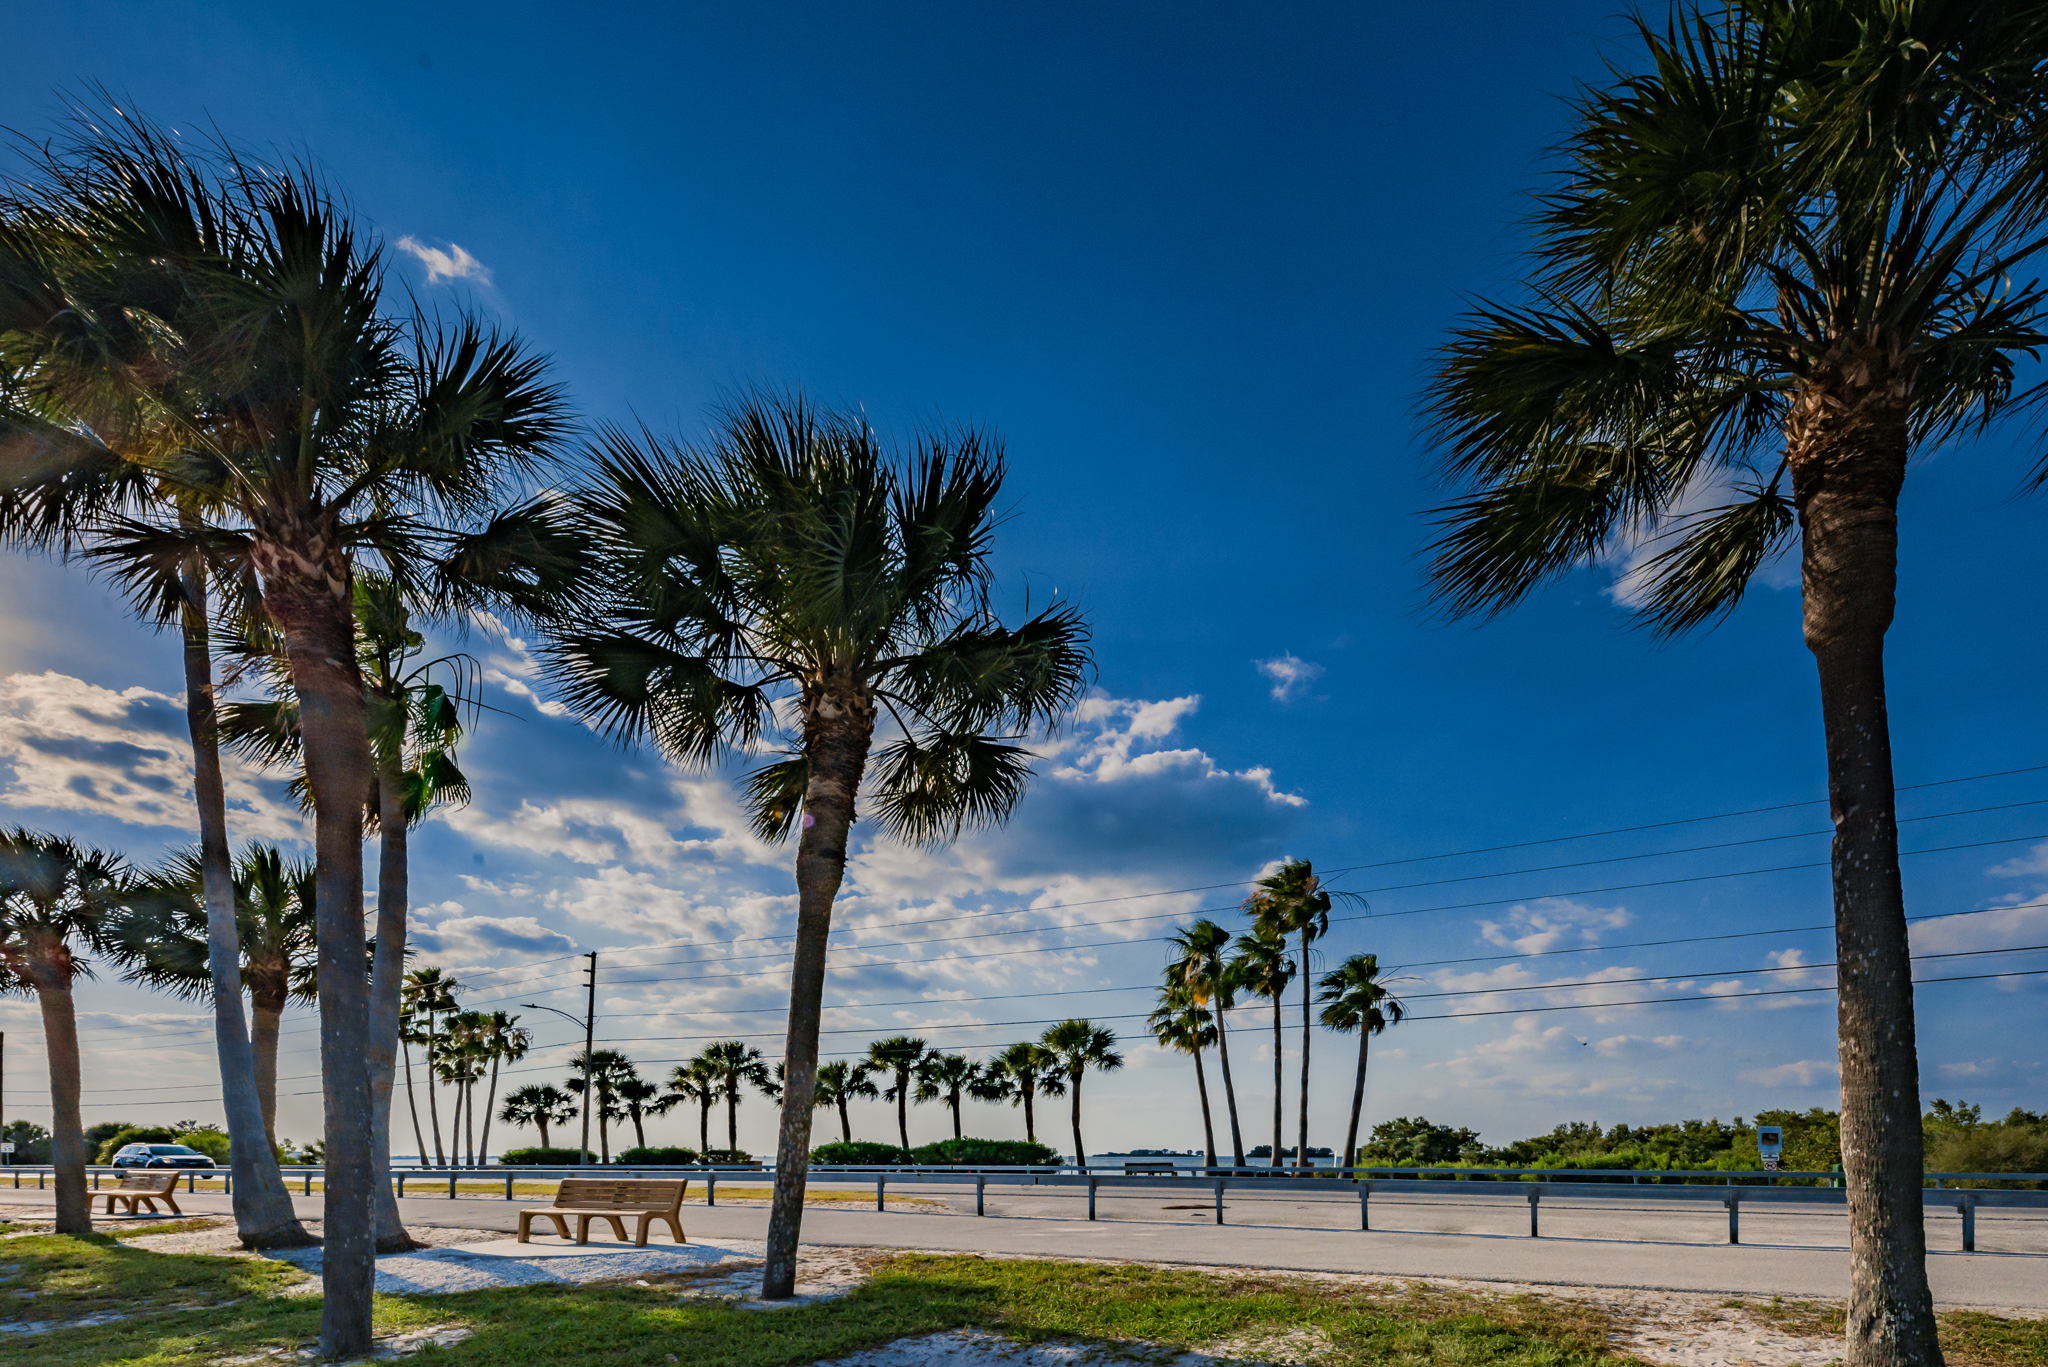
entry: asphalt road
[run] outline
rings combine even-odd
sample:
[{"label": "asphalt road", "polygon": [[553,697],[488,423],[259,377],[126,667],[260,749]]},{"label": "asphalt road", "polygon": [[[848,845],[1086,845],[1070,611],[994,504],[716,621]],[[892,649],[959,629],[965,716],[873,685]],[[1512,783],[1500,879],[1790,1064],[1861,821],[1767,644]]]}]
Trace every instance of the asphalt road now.
[{"label": "asphalt road", "polygon": [[[1372,1232],[1358,1230],[1356,1199],[1232,1193],[1226,1203],[1226,1226],[1216,1227],[1207,1190],[1166,1186],[1103,1191],[1095,1223],[1085,1220],[1085,1194],[1078,1188],[989,1189],[986,1218],[974,1218],[972,1189],[918,1184],[900,1194],[947,1201],[947,1213],[812,1206],[805,1218],[808,1244],[1102,1259],[1808,1297],[1840,1297],[1847,1291],[1846,1229],[1841,1206],[1744,1205],[1741,1246],[1726,1244],[1726,1213],[1719,1203],[1546,1197],[1542,1206],[1542,1238],[1527,1237],[1527,1203],[1517,1195],[1374,1196]],[[2048,1312],[2048,1210],[1980,1210],[1975,1254],[1959,1253],[1959,1217],[1939,1209],[1929,1211],[1930,1276],[1939,1303]],[[511,1231],[523,1201],[408,1196],[401,1205],[408,1222]],[[765,1233],[766,1209],[761,1203],[704,1205],[685,1205],[685,1228],[711,1238],[759,1238]],[[47,1209],[48,1194],[0,1188],[0,1215],[13,1206]],[[225,1211],[221,1195],[179,1195],[187,1211]],[[318,1217],[320,1197],[296,1198],[303,1215]]]}]

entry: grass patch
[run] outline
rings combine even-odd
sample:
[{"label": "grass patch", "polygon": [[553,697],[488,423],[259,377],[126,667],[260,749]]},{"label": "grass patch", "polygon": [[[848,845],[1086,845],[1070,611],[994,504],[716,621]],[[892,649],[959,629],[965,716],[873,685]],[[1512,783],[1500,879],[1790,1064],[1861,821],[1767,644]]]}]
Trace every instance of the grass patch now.
[{"label": "grass patch", "polygon": [[[379,1297],[376,1316],[380,1335],[440,1325],[467,1328],[462,1342],[422,1348],[408,1360],[420,1367],[503,1367],[504,1363],[544,1362],[559,1367],[797,1367],[909,1336],[972,1327],[1027,1342],[1072,1339],[1359,1367],[1615,1367],[1632,1361],[1608,1347],[1613,1320],[1596,1305],[1535,1295],[1505,1296],[1414,1283],[1365,1285],[1281,1275],[1223,1275],[1187,1269],[901,1253],[883,1258],[870,1282],[844,1299],[768,1312],[681,1298],[674,1286],[528,1286],[432,1297]],[[164,1254],[102,1236],[81,1239],[39,1236],[12,1241],[0,1255],[0,1319],[65,1320],[111,1309],[131,1318],[39,1334],[33,1354],[38,1367],[194,1367],[300,1349],[317,1333],[319,1301],[277,1293],[302,1275],[287,1266],[254,1259]],[[1943,1316],[1944,1341],[1954,1367],[2048,1367],[2048,1325],[1975,1314]],[[1743,1303],[1769,1322],[1822,1328],[1838,1310],[1808,1302]]]},{"label": "grass patch", "polygon": [[[2048,1320],[2004,1317],[1973,1311],[1945,1311],[1936,1316],[1944,1357],[1951,1367],[2048,1367]],[[1729,1301],[1726,1306],[1745,1311],[1758,1320],[1787,1334],[1836,1339],[1845,1331],[1845,1312],[1841,1305],[1815,1301],[1774,1298],[1770,1301]]]}]

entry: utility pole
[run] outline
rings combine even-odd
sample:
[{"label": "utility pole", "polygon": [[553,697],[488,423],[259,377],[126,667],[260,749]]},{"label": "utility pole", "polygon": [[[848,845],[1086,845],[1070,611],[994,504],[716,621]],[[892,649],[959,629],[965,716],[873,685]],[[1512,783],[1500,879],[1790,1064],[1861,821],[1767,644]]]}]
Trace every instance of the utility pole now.
[{"label": "utility pole", "polygon": [[594,1026],[598,952],[592,950],[585,956],[589,959],[585,1024],[585,1085],[582,1098],[580,1166],[590,1162],[590,1114],[592,1094],[595,1090],[594,1063]]},{"label": "utility pole", "polygon": [[[595,995],[597,975],[598,951],[590,951],[581,956],[588,959],[586,1011],[581,1020],[584,1027],[584,1070],[581,1113],[581,1145],[578,1162],[581,1166],[590,1162],[589,1138],[591,1097],[596,1085],[591,1061],[594,1048]],[[548,1011],[575,1022],[577,1018],[568,1011],[535,1003],[521,1003],[523,1009]]]}]

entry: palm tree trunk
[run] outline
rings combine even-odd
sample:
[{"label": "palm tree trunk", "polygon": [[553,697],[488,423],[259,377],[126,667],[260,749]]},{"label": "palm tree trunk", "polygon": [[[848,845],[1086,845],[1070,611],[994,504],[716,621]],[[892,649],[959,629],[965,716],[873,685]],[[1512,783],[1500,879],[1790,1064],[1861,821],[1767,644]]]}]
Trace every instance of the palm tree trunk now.
[{"label": "palm tree trunk", "polygon": [[1310,1095],[1310,1057],[1312,1034],[1312,975],[1310,969],[1310,935],[1304,928],[1300,934],[1300,974],[1303,986],[1302,997],[1301,1055],[1299,1070],[1297,1141],[1295,1158],[1297,1167],[1305,1169],[1311,1165],[1308,1153],[1308,1134]]},{"label": "palm tree trunk", "polygon": [[909,1086],[907,1074],[900,1074],[897,1085],[897,1105],[899,1125],[899,1146],[908,1151],[909,1145],[907,1129],[907,1113]]},{"label": "palm tree trunk", "polygon": [[388,760],[378,763],[377,788],[379,847],[375,943],[368,1000],[368,1059],[373,1151],[378,1170],[374,1191],[377,1251],[398,1252],[418,1248],[405,1229],[389,1176],[391,1157],[391,1126],[407,938],[409,863],[407,817],[400,774]]},{"label": "palm tree trunk", "polygon": [[539,1133],[541,1148],[550,1147],[549,1128],[549,1123],[544,1113],[536,1115],[535,1123]]},{"label": "palm tree trunk", "polygon": [[402,1036],[401,1041],[408,1106],[416,1142],[416,1153],[420,1162],[424,1163],[429,1153],[421,1125],[410,1052],[410,1041]]},{"label": "palm tree trunk", "polygon": [[466,1165],[473,1167],[478,1164],[474,1099],[475,1077],[470,1075],[463,1083]]},{"label": "palm tree trunk", "polygon": [[1085,1167],[1087,1159],[1081,1131],[1081,1104],[1082,1074],[1078,1071],[1070,1074],[1070,1096],[1071,1104],[1070,1117],[1076,1164]]},{"label": "palm tree trunk", "polygon": [[[500,1055],[493,1053],[485,1106],[483,1110],[482,1140],[480,1148],[480,1158],[484,1161],[488,1161],[489,1149],[489,1138],[495,1104],[495,1094],[500,1062]],[[637,1134],[638,1128],[638,1118],[637,1113],[635,1119]]]},{"label": "palm tree trunk", "polygon": [[1284,1109],[1283,1084],[1283,1046],[1282,991],[1276,990],[1272,997],[1272,1022],[1274,1051],[1273,1068],[1272,1143],[1270,1166],[1276,1169],[1283,1165],[1281,1153]]},{"label": "palm tree trunk", "polygon": [[1921,1367],[1942,1362],[1926,1275],[1922,1198],[1923,1149],[1910,951],[1898,859],[1896,809],[1882,651],[1896,601],[1897,501],[1904,477],[1908,441],[1903,402],[1883,390],[1817,383],[1795,398],[1786,431],[1802,534],[1803,633],[1818,672],[1835,834],[1832,857],[1836,920],[1842,1152],[1851,1241],[1851,1282],[1846,1319],[1846,1361],[1850,1367]]},{"label": "palm tree trunk", "polygon": [[[209,598],[205,575],[189,564],[181,573],[183,660],[188,726],[194,758],[194,782],[216,1050],[220,1067],[223,1107],[230,1136],[231,1201],[240,1242],[249,1249],[301,1246],[314,1242],[297,1218],[279,1169],[275,1149],[273,1051],[269,1108],[260,1099],[257,1063],[242,1012],[241,957],[219,741],[210,634]],[[189,532],[196,528],[197,517],[181,509],[181,525]],[[248,1142],[259,1133],[269,1142]]]},{"label": "palm tree trunk", "polygon": [[1219,1062],[1224,1088],[1231,1137],[1234,1167],[1245,1167],[1244,1145],[1227,1041],[1226,1010],[1219,999],[1215,1008],[1218,1033]]},{"label": "palm tree trunk", "polygon": [[65,971],[53,965],[39,973],[34,983],[42,1020],[52,1108],[52,1160],[54,1169],[55,1233],[71,1235],[91,1234],[91,1199],[85,1170],[87,1161],[81,1114],[81,1065],[71,984]]},{"label": "palm tree trunk", "polygon": [[360,674],[355,657],[349,564],[326,528],[298,526],[263,535],[252,549],[269,610],[282,632],[300,709],[307,786],[314,806],[317,879],[317,965],[325,1166],[320,1353],[329,1357],[359,1357],[370,1350],[375,1235],[373,1193],[377,1181],[371,1111],[362,867],[362,803],[373,779]]},{"label": "palm tree trunk", "polygon": [[837,1109],[842,1128],[842,1141],[848,1143],[852,1143],[847,1098],[842,1095],[837,1102]]},{"label": "palm tree trunk", "polygon": [[[644,1133],[642,1112],[636,1106],[631,1113],[631,1120],[634,1130],[637,1145],[642,1148],[647,1147]],[[488,1134],[488,1113],[486,1119],[486,1137]]]},{"label": "palm tree trunk", "polygon": [[962,1139],[961,1098],[956,1092],[950,1098],[950,1106],[952,1119],[953,1137],[956,1141]]},{"label": "palm tree trunk", "polygon": [[737,1090],[727,1092],[728,1132],[728,1150],[737,1151],[737,1110],[739,1102]]},{"label": "palm tree trunk", "polygon": [[710,1151],[709,1136],[709,1127],[712,1103],[709,1098],[700,1101],[700,1140],[699,1153],[700,1159]]},{"label": "palm tree trunk", "polygon": [[807,1172],[827,949],[834,899],[843,879],[856,796],[866,764],[875,720],[875,704],[851,683],[836,681],[805,688],[803,750],[810,766],[796,865],[799,906],[786,1032],[784,1089],[777,1139],[775,1177],[761,1294],[768,1301],[793,1296]]},{"label": "palm tree trunk", "polygon": [[1358,1138],[1362,1114],[1371,1030],[1361,1022],[1358,1061],[1344,1151],[1339,1160],[1339,1166],[1351,1166],[1358,1162]]},{"label": "palm tree trunk", "polygon": [[1027,1141],[1036,1143],[1034,1108],[1034,1097],[1037,1087],[1037,1077],[1027,1074],[1021,1080],[1020,1094],[1027,1128]]},{"label": "palm tree trunk", "polygon": [[251,996],[251,1044],[254,1063],[254,1076],[261,1112],[264,1133],[273,1151],[276,1143],[277,1056],[283,1001],[265,996]]},{"label": "palm tree trunk", "polygon": [[[426,1013],[427,1026],[425,1042],[426,1056],[425,1078],[430,1120],[434,1140],[433,1157],[436,1166],[446,1166],[446,1161],[442,1127],[438,1108],[436,1078],[436,1049],[437,1037],[434,1027],[434,1013],[430,1011]],[[425,1160],[424,1149],[421,1160]]]},{"label": "palm tree trunk", "polygon": [[1205,1137],[1205,1152],[1206,1166],[1214,1168],[1217,1159],[1215,1137],[1210,1097],[1206,1082],[1206,1074],[1200,1047],[1192,1050],[1197,1076],[1199,1097]]}]

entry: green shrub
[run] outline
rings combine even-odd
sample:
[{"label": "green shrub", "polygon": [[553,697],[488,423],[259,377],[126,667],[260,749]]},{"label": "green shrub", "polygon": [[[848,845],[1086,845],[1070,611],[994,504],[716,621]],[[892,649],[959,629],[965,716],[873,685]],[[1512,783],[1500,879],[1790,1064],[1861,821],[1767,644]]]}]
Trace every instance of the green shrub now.
[{"label": "green shrub", "polygon": [[745,1151],[734,1149],[707,1149],[700,1160],[705,1164],[722,1165],[749,1164],[755,1161],[752,1155]]},{"label": "green shrub", "polygon": [[48,1164],[51,1160],[50,1134],[45,1128],[25,1120],[14,1120],[0,1127],[0,1139],[15,1144],[15,1149],[11,1155],[0,1156],[6,1162],[12,1164]]},{"label": "green shrub", "polygon": [[1056,1165],[1060,1160],[1059,1152],[1043,1144],[1024,1140],[994,1140],[969,1138],[943,1140],[911,1150],[910,1161],[922,1165],[945,1166],[1037,1166]]},{"label": "green shrub", "polygon": [[1970,1126],[1938,1139],[1928,1153],[1927,1168],[1937,1172],[2048,1172],[2048,1121],[2011,1120]]},{"label": "green shrub", "polygon": [[228,1134],[222,1130],[213,1128],[202,1128],[181,1133],[176,1136],[175,1141],[205,1154],[223,1167],[229,1163],[230,1140]]},{"label": "green shrub", "polygon": [[100,1164],[110,1163],[118,1150],[132,1143],[168,1143],[177,1142],[172,1128],[158,1126],[128,1126],[117,1131],[102,1141],[94,1162]]},{"label": "green shrub", "polygon": [[896,1145],[867,1141],[828,1143],[813,1150],[811,1160],[815,1164],[860,1166],[905,1164],[912,1161],[910,1152]]},{"label": "green shrub", "polygon": [[[579,1152],[576,1148],[554,1147],[531,1147],[508,1150],[501,1154],[498,1161],[502,1165],[517,1166],[564,1167],[579,1166]],[[592,1163],[596,1163],[596,1155],[585,1152],[582,1156]]]},{"label": "green shrub", "polygon": [[649,1146],[630,1148],[616,1155],[613,1160],[615,1164],[629,1166],[671,1166],[694,1165],[699,1161],[697,1152],[691,1148],[679,1146]]}]

